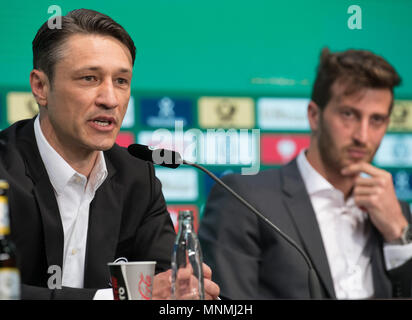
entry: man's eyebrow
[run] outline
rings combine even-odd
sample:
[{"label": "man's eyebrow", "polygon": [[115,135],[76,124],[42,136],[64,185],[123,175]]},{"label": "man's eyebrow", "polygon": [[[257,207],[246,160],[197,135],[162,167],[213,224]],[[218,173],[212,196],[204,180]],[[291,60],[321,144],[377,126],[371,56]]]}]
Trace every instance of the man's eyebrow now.
[{"label": "man's eyebrow", "polygon": [[[361,112],[359,110],[352,106],[348,105],[340,105],[342,106],[338,106],[342,109],[349,109],[353,112],[358,115],[360,115]],[[380,113],[373,113],[372,116],[381,116],[387,118],[391,117],[390,116],[390,114]]]},{"label": "man's eyebrow", "polygon": [[349,109],[355,113],[359,113],[358,114],[360,113],[359,110],[358,110],[354,107],[350,105],[345,104],[343,105],[339,105],[339,109]]},{"label": "man's eyebrow", "polygon": [[390,114],[377,113],[373,113],[375,114],[372,114],[372,116],[378,116],[382,117],[386,119],[389,119],[390,118]]},{"label": "man's eyebrow", "polygon": [[130,73],[131,75],[132,72],[133,71],[127,68],[121,68],[117,71],[120,73]]},{"label": "man's eyebrow", "polygon": [[[78,72],[89,71],[99,71],[103,69],[101,67],[93,66],[86,66],[78,69],[75,69],[74,72]],[[120,73],[128,73],[132,74],[132,73],[131,69],[127,68],[119,68],[118,71]]]}]

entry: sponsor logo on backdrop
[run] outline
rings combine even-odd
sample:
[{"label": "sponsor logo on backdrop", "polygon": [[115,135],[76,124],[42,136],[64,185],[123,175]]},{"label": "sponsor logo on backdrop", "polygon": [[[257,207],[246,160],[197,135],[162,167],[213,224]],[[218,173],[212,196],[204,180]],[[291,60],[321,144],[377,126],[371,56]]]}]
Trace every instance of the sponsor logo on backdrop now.
[{"label": "sponsor logo on backdrop", "polygon": [[133,133],[132,132],[124,131],[120,131],[116,139],[116,143],[121,146],[123,147],[127,147],[131,144],[135,143],[135,137]]},{"label": "sponsor logo on backdrop", "polygon": [[174,131],[170,131],[166,129],[159,129],[152,132],[148,131],[140,132],[138,140],[140,144],[148,145],[155,149],[160,149],[162,148],[174,150],[180,153],[184,159],[188,161],[206,165],[235,165],[244,166],[241,170],[242,174],[255,174],[259,171],[260,165],[259,153],[260,147],[260,129],[254,129],[250,130],[246,129],[227,129],[208,129],[204,131],[194,128],[184,131],[182,123],[176,122]]},{"label": "sponsor logo on backdrop", "polygon": [[162,190],[165,197],[166,201],[196,201],[198,198],[198,175],[196,169],[192,168],[183,168],[181,167],[176,170],[158,167],[156,169],[156,175],[162,183]]},{"label": "sponsor logo on backdrop", "polygon": [[310,100],[309,99],[295,98],[261,98],[257,100],[258,124],[259,127],[264,130],[286,130],[305,131],[310,130],[309,123],[307,117],[307,107]]},{"label": "sponsor logo on backdrop", "polygon": [[385,167],[400,167],[405,166],[412,167],[412,134],[389,134],[385,135],[377,152],[374,158],[373,163],[378,166]]},{"label": "sponsor logo on backdrop", "polygon": [[393,109],[391,115],[388,130],[393,132],[398,131],[412,131],[412,100],[395,100]]},{"label": "sponsor logo on backdrop", "polygon": [[181,204],[183,205],[168,205],[167,208],[172,220],[175,230],[176,234],[178,231],[178,217],[179,211],[184,210],[190,210],[193,212],[194,220],[194,225],[195,231],[197,234],[199,223],[199,211],[197,206],[193,205],[185,205]]},{"label": "sponsor logo on backdrop", "polygon": [[135,106],[134,97],[132,96],[130,96],[126,113],[122,123],[122,128],[132,128],[135,124]]},{"label": "sponsor logo on backdrop", "polygon": [[396,193],[397,197],[402,200],[411,200],[412,198],[412,176],[411,172],[408,172],[404,170],[400,170],[396,171],[391,171],[392,175]]},{"label": "sponsor logo on backdrop", "polygon": [[173,99],[169,97],[163,97],[161,98],[142,98],[140,103],[141,107],[141,117],[144,125],[152,127],[158,127],[173,128],[175,124],[175,121],[182,121],[184,126],[191,126],[193,117],[192,113],[193,107],[192,101],[188,99]]},{"label": "sponsor logo on backdrop", "polygon": [[197,142],[196,141],[193,135],[189,133],[185,132],[182,134],[178,132],[171,132],[167,130],[163,131],[155,130],[157,131],[143,131],[139,132],[138,136],[138,140],[139,144],[147,145],[156,149],[166,149],[173,150],[179,152],[184,159],[191,162],[196,162],[196,155],[194,151],[195,148],[191,147],[193,141]]},{"label": "sponsor logo on backdrop", "polygon": [[7,101],[7,120],[10,125],[17,121],[34,117],[39,111],[37,103],[31,92],[9,92],[6,99]]},{"label": "sponsor logo on backdrop", "polygon": [[310,139],[310,135],[293,135],[271,134],[263,134],[261,138],[261,159],[263,164],[274,165],[279,165],[287,163],[298,155],[302,149],[305,149],[309,147]]},{"label": "sponsor logo on backdrop", "polygon": [[253,128],[255,124],[254,105],[254,100],[250,98],[220,97],[201,97],[198,101],[198,105],[199,125],[204,128]]}]

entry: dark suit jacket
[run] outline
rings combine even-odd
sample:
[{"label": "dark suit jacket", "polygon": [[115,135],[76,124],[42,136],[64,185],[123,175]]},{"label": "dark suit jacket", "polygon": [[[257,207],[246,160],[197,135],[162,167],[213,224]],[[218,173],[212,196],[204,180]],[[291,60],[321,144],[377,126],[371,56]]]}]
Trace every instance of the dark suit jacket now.
[{"label": "dark suit jacket", "polygon": [[110,276],[107,264],[119,257],[126,257],[129,261],[148,260],[157,260],[156,271],[160,272],[170,268],[170,261],[175,234],[162,192],[159,180],[155,178],[153,165],[130,156],[126,150],[116,145],[104,154],[108,172],[108,176],[96,193],[90,207],[85,263],[84,289],[65,288],[49,290],[47,283],[50,276],[48,272],[49,266],[56,265],[62,267],[64,236],[61,219],[53,189],[37,147],[34,132],[34,119],[17,122],[0,133],[0,178],[8,181],[10,185],[9,197],[11,228],[11,234],[17,249],[18,267],[20,268],[22,283],[22,298],[35,299],[61,298],[66,299],[85,299],[94,297],[96,289],[109,287]]},{"label": "dark suit jacket", "polygon": [[[309,298],[308,279],[308,267],[299,253],[278,234],[220,186],[216,184],[211,191],[199,229],[199,234],[205,262],[213,269],[213,280],[221,287],[221,296],[232,299],[244,299]],[[317,220],[295,160],[282,168],[263,171],[254,176],[228,175],[223,179],[230,187],[246,199],[273,223],[294,240],[309,256],[319,277],[323,298],[336,298],[331,275]],[[386,298],[393,296],[392,284],[384,266],[382,245],[384,240],[372,225],[372,266],[375,297]],[[410,295],[410,287],[412,271],[412,259],[391,273],[398,295]],[[409,207],[406,203],[402,203],[402,208],[407,219],[411,220]]]}]

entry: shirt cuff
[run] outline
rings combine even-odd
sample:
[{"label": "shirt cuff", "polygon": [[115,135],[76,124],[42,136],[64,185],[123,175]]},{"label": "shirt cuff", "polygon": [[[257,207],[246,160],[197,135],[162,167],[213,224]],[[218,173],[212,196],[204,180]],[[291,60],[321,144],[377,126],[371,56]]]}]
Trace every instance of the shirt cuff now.
[{"label": "shirt cuff", "polygon": [[410,259],[412,258],[412,243],[404,245],[392,244],[385,243],[383,248],[386,268],[389,270],[396,268],[400,266]]},{"label": "shirt cuff", "polygon": [[110,288],[106,289],[102,289],[98,290],[93,298],[93,300],[114,300],[113,294],[113,290]]}]

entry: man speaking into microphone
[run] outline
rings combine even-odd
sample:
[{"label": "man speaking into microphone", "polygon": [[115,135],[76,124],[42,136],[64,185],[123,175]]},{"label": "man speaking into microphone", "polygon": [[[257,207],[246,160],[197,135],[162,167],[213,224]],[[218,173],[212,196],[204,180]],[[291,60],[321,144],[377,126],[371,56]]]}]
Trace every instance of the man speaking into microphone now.
[{"label": "man speaking into microphone", "polygon": [[[33,41],[33,69],[30,74],[30,85],[40,110],[39,115],[30,120],[19,121],[0,133],[0,178],[8,181],[10,185],[9,199],[11,222],[11,235],[17,249],[17,256],[22,282],[22,299],[98,299],[103,292],[97,289],[110,288],[110,276],[107,263],[122,257],[132,261],[157,260],[153,289],[153,299],[169,299],[171,292],[171,279],[170,263],[175,234],[162,192],[152,164],[135,158],[115,143],[129,100],[136,50],[132,38],[122,27],[108,16],[92,10],[81,9],[72,11],[62,18],[61,28],[50,29],[46,21],[39,29]],[[213,299],[219,295],[219,287],[211,281],[211,269],[204,265],[206,298]],[[50,270],[61,270],[61,286],[50,288]]]}]

